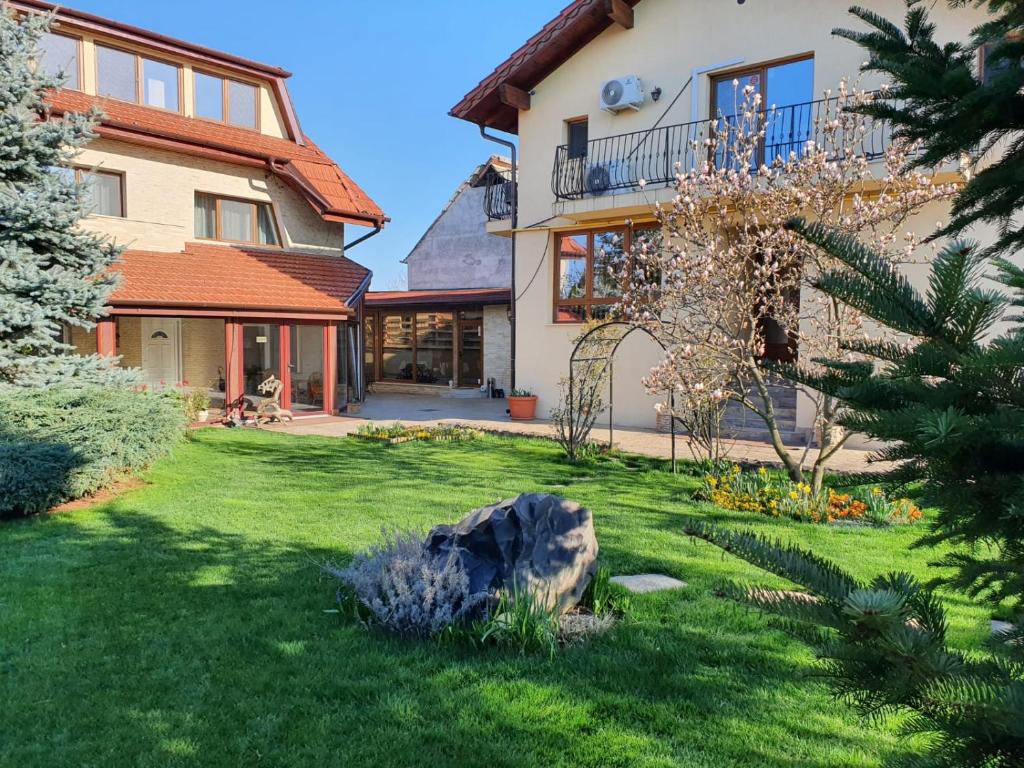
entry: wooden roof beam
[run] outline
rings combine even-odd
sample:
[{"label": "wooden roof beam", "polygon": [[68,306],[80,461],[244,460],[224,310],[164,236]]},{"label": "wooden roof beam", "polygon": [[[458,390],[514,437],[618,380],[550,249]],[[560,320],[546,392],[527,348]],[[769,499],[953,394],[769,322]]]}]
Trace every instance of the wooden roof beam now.
[{"label": "wooden roof beam", "polygon": [[634,25],[634,15],[633,8],[623,0],[604,0],[604,7],[606,15],[616,24],[625,29],[632,29]]},{"label": "wooden roof beam", "polygon": [[519,110],[526,111],[530,109],[531,98],[528,92],[512,85],[507,83],[502,83],[498,88],[498,93],[499,99],[503,105]]}]

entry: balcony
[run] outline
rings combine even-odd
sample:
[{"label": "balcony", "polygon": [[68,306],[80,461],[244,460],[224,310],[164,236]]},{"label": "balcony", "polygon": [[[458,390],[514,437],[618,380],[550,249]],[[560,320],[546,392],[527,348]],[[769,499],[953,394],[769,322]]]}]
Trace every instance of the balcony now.
[{"label": "balcony", "polygon": [[[557,146],[552,174],[552,190],[558,200],[572,200],[640,189],[642,179],[647,186],[669,186],[675,182],[677,164],[682,172],[690,171],[709,159],[719,167],[735,162],[727,146],[720,146],[711,158],[703,145],[714,124],[723,133],[723,122],[736,120],[732,117],[719,120],[703,120],[589,140],[584,151],[570,152],[569,145]],[[757,162],[772,161],[776,156],[788,157],[791,151],[799,155],[809,141],[823,142],[825,121],[835,116],[839,108],[837,97],[808,102],[776,109],[770,116],[766,116],[765,141],[758,154]],[[870,129],[870,118],[865,118],[869,128],[861,139],[858,153],[870,159],[882,157],[891,142],[891,134],[887,128],[880,131]]]},{"label": "balcony", "polygon": [[516,185],[513,179],[511,170],[492,170],[487,175],[485,182],[484,209],[489,221],[507,220],[511,218],[513,203],[516,193]]}]

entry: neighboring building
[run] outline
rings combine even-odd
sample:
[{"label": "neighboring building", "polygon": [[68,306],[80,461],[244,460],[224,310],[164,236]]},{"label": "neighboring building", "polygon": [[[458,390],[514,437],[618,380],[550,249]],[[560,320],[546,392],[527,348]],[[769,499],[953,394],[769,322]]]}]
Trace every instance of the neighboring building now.
[{"label": "neighboring building", "polygon": [[[576,0],[476,86],[450,111],[454,117],[519,136],[518,227],[516,233],[516,386],[532,389],[539,397],[538,413],[546,413],[557,403],[559,379],[567,375],[572,343],[585,319],[604,317],[620,291],[613,281],[601,279],[600,253],[609,247],[627,249],[633,232],[654,222],[654,204],[672,199],[675,162],[689,168],[696,158],[689,142],[704,136],[711,116],[717,115],[716,95],[732,97],[734,80],[760,89],[766,103],[791,109],[792,146],[797,147],[813,135],[816,100],[846,77],[857,77],[864,54],[857,45],[832,35],[833,27],[859,23],[847,13],[847,0],[748,2],[692,0]],[[642,334],[633,334],[619,349],[614,367],[615,421],[624,426],[655,427],[655,398],[645,394],[639,380],[660,358],[660,350]],[[983,9],[952,9],[940,3],[930,10],[943,38],[964,40],[985,17]],[[781,412],[790,437],[810,438],[814,413],[806,397],[793,389]],[[928,207],[911,226],[923,233],[945,218],[948,208],[938,204]],[[887,17],[900,16],[899,4],[877,0],[863,4]],[[635,105],[615,112],[601,109],[603,95]],[[507,219],[487,225],[492,234],[510,235]],[[916,264],[910,277],[919,283],[927,270]],[[630,75],[639,78],[643,90],[636,92]],[[756,417],[738,427],[758,428]],[[619,87],[603,88],[611,80],[620,80]]]},{"label": "neighboring building", "polygon": [[[286,71],[71,9],[58,8],[54,30],[42,41],[41,66],[68,74],[66,86],[47,99],[53,115],[99,107],[103,114],[97,137],[75,158],[75,175],[92,183],[93,211],[82,224],[110,236],[128,248],[116,268],[125,278],[110,300],[110,313],[91,334],[73,328],[70,338],[80,351],[122,356],[122,365],[140,367],[147,383],[155,386],[181,383],[209,389],[218,407],[244,397],[259,401],[258,384],[271,374],[284,381],[283,405],[305,413],[336,413],[351,399],[361,399],[362,310],[371,272],[345,257],[346,224],[379,231],[388,220],[378,206],[301,131],[288,92]],[[53,5],[33,0],[14,0],[10,5],[25,12],[54,11]]]},{"label": "neighboring building", "polygon": [[465,396],[482,394],[491,379],[496,390],[510,387],[511,352],[509,315],[512,251],[512,238],[491,237],[486,229],[489,217],[504,214],[511,190],[509,161],[493,156],[465,180],[404,261],[407,266],[409,291],[368,292],[366,302],[366,377],[375,392],[395,392]]}]

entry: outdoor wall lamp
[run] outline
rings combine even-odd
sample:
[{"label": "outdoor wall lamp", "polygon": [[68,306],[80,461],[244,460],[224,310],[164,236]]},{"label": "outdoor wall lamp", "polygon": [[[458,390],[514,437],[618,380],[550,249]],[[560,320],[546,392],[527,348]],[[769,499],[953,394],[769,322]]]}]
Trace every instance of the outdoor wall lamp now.
[{"label": "outdoor wall lamp", "polygon": [[651,92],[652,101],[656,102],[660,99],[662,92],[662,88],[661,90],[660,86],[654,88]]}]

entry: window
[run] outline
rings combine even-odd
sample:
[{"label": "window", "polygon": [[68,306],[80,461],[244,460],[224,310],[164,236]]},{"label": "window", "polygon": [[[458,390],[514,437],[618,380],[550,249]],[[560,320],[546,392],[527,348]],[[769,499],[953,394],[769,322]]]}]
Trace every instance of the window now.
[{"label": "window", "polygon": [[[1002,58],[998,60],[993,59],[993,53],[1002,42],[996,41],[983,44],[979,50],[979,64],[980,78],[984,86],[988,86],[999,76],[1015,67],[1024,67],[1024,58],[1019,58],[1016,62],[1011,58]],[[1010,42],[1019,42],[1019,40],[1011,37]]]},{"label": "window", "polygon": [[[454,364],[455,320],[452,312],[396,312],[381,314],[379,320],[381,332],[381,373],[383,379],[414,382],[424,384],[446,385],[455,378]],[[368,335],[372,333],[372,322],[366,326]],[[371,340],[367,338],[368,349],[372,348]]]},{"label": "window", "polygon": [[145,57],[128,51],[96,45],[97,65],[97,93],[101,95],[178,112],[180,108],[179,99],[180,68],[176,65]]},{"label": "window", "polygon": [[[554,319],[555,323],[581,323],[591,319],[605,319],[622,295],[622,275],[629,270],[628,256],[633,244],[643,238],[648,241],[660,239],[660,230],[652,226],[643,227],[639,226],[632,229],[621,227],[557,235],[558,253],[556,263]],[[659,277],[655,274],[649,282],[660,283]]]},{"label": "window", "polygon": [[588,145],[588,122],[587,118],[580,118],[567,122],[567,133],[568,155],[569,159],[573,159],[586,157]]},{"label": "window", "polygon": [[197,192],[195,198],[195,237],[203,239],[209,239],[278,246],[279,242],[271,205],[267,203],[250,201]]},{"label": "window", "polygon": [[56,167],[53,171],[85,186],[85,193],[83,198],[86,214],[124,217],[123,175],[117,172],[61,167]]},{"label": "window", "polygon": [[[813,97],[813,57],[807,56],[771,64],[765,64],[713,77],[711,83],[711,117],[724,119],[728,123],[735,125],[737,113],[743,109],[743,89],[749,86],[762,96],[762,108],[775,110],[768,120],[761,156],[751,161],[758,164],[763,160],[770,161],[778,156],[786,157],[791,152],[800,153],[807,141],[812,138],[814,120]],[[727,147],[720,147],[715,156],[719,165],[728,160]]]},{"label": "window", "polygon": [[255,85],[196,71],[194,83],[196,116],[254,129],[258,128],[258,89]]},{"label": "window", "polygon": [[80,41],[76,38],[54,33],[47,32],[42,34],[38,45],[37,64],[41,70],[48,75],[64,78],[63,87],[73,89],[80,89]]}]

